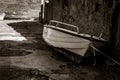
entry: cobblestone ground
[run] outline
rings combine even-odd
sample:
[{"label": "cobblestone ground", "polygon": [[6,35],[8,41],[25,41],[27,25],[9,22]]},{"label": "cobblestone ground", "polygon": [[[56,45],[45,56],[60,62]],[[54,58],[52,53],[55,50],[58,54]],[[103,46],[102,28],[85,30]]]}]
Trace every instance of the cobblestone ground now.
[{"label": "cobblestone ground", "polygon": [[[36,21],[23,21],[25,22],[19,21],[13,21],[15,20],[9,21],[1,21],[0,23],[0,27],[2,26],[1,30],[0,31],[0,73],[0,80],[118,80],[120,79],[119,75],[120,73],[119,68],[115,67],[112,63],[99,65],[94,66],[89,64],[85,65],[78,65],[73,63],[61,54],[55,51],[53,51],[53,49],[46,44],[42,38],[42,32],[43,26],[39,23]],[[22,37],[22,40],[16,40],[16,37]],[[11,38],[7,38],[5,38],[9,36],[13,37]],[[14,35],[9,34],[11,33],[14,33]],[[3,35],[2,33],[8,33]]]}]

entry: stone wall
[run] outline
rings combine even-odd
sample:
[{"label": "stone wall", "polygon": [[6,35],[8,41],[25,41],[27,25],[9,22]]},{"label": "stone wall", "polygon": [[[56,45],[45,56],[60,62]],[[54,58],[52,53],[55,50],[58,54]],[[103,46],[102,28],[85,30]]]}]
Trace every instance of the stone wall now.
[{"label": "stone wall", "polygon": [[97,36],[100,36],[101,33],[103,33],[102,37],[108,40],[110,35],[109,34],[110,30],[109,32],[109,27],[111,27],[111,18],[112,14],[115,4],[115,0],[112,1],[113,0],[110,0],[112,2],[107,3],[109,2],[106,1],[110,1],[109,0],[74,0],[75,1],[71,0],[49,0],[52,1],[53,9],[53,17],[52,19],[73,24],[80,27],[80,32],[89,34]]},{"label": "stone wall", "polygon": [[10,14],[12,14],[14,12],[19,15],[25,15],[35,17],[33,16],[37,17],[39,13],[40,9],[40,1],[42,0],[0,0],[0,13],[6,12]]}]

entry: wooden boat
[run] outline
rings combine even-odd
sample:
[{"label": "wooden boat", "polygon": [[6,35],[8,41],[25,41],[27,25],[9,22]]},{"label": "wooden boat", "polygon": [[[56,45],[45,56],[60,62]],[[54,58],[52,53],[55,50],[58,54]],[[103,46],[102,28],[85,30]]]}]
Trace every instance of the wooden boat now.
[{"label": "wooden boat", "polygon": [[79,33],[79,28],[76,26],[69,24],[58,21],[52,20],[49,21],[51,22],[47,25],[44,25],[43,36],[44,40],[51,46],[52,46],[56,48],[61,48],[65,50],[76,54],[81,56],[82,57],[88,56],[90,55],[86,55],[86,53],[89,47],[93,40],[94,41],[104,44],[107,41],[102,38],[96,37],[97,36],[92,36],[88,34],[85,34]]}]

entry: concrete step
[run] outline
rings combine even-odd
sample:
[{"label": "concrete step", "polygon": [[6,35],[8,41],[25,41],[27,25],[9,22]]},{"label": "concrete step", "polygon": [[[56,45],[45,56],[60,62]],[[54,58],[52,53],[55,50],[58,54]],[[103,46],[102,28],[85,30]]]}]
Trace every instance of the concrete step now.
[{"label": "concrete step", "polygon": [[8,25],[4,22],[0,22],[0,40],[7,40],[20,41],[26,40],[26,38],[19,33],[10,26]]}]

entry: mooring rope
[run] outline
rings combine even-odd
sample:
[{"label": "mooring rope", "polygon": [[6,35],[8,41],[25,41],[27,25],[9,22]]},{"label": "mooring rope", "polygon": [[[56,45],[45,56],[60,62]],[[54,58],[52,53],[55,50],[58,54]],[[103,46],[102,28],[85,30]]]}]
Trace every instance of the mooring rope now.
[{"label": "mooring rope", "polygon": [[95,67],[96,63],[96,53],[94,48],[92,48],[93,50],[94,62],[93,64]]},{"label": "mooring rope", "polygon": [[[107,55],[95,47],[91,44],[90,43],[90,47],[95,50],[93,50],[94,52],[93,53],[95,58],[95,51],[99,52],[101,54],[109,59],[120,66],[120,62],[119,62],[116,60]],[[96,58],[95,60],[93,65],[97,64],[96,63]]]}]

